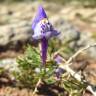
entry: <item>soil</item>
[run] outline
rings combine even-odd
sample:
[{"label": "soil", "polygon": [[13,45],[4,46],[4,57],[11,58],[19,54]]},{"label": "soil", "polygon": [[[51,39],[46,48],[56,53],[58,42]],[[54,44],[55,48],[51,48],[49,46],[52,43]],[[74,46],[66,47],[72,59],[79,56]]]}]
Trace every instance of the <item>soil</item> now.
[{"label": "soil", "polygon": [[[3,85],[0,87],[0,96],[33,96],[32,94],[32,90],[31,89],[23,88],[21,89],[17,87],[12,86],[12,83],[11,86],[9,82],[6,83],[6,85],[3,81],[1,84]],[[41,87],[43,88],[39,89],[40,92],[34,95],[35,96],[58,96],[58,93],[63,93],[63,96],[69,96],[66,91],[65,91],[61,88],[59,88],[55,86],[45,86],[47,85],[43,86]],[[87,90],[83,96],[92,96],[92,94],[88,91]]]}]

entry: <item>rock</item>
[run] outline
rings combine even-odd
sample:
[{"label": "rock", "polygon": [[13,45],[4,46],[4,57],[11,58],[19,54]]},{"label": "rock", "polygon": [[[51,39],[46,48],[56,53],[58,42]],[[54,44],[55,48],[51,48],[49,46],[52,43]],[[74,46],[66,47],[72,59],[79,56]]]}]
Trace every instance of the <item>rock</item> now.
[{"label": "rock", "polygon": [[[62,44],[69,43],[69,45],[70,47],[75,49],[77,46],[76,46],[79,39],[80,41],[80,36],[81,34],[71,23],[67,21],[62,17],[61,18],[57,16],[56,18],[56,15],[54,19],[54,17],[51,18],[52,20],[53,25],[55,25],[55,28],[61,32],[59,36],[58,37],[58,38],[61,42]],[[75,46],[74,47],[74,45],[75,45]]]},{"label": "rock", "polygon": [[[3,4],[1,8],[0,6],[0,19],[1,17],[0,22],[0,52],[2,51],[11,50],[9,49],[14,50],[16,50],[17,51],[22,48],[22,46],[26,44],[27,43],[32,43],[33,45],[32,38],[31,39],[33,32],[31,26],[33,15],[35,15],[36,12],[39,5],[39,2],[21,2],[23,3],[19,3],[13,4],[13,3],[9,5],[5,4],[4,6]],[[48,15],[53,12],[58,10],[58,13],[61,7],[55,7],[58,5],[53,3],[47,4],[49,3],[42,2],[42,5],[44,5],[45,10],[48,10]],[[52,11],[51,11],[51,10],[52,8]],[[14,7],[15,6],[17,7]],[[50,11],[52,12],[50,12],[49,12]]]},{"label": "rock", "polygon": [[31,28],[31,24],[30,23],[26,21],[21,21],[23,22],[19,22],[15,24],[11,24],[0,26],[0,45],[1,49],[3,47],[7,48],[6,47],[10,49],[11,48],[16,48],[22,46],[22,44],[26,43],[27,41],[31,40],[32,34],[33,33]]},{"label": "rock", "polygon": [[18,70],[17,66],[16,59],[7,58],[0,61],[0,68],[4,68],[6,70],[11,71],[9,72],[16,70]]},{"label": "rock", "polygon": [[55,16],[51,18],[52,23],[59,32],[60,30],[61,34],[59,35],[59,39],[62,39],[60,40],[64,39],[63,42],[63,43],[67,41],[74,40],[78,40],[80,37],[80,33],[71,23],[67,21],[62,17]]},{"label": "rock", "polygon": [[[0,43],[0,51],[3,51],[11,49],[19,50],[24,44],[32,42],[33,44],[32,40],[31,35],[32,37],[33,32],[31,28],[32,19],[35,14],[39,4],[38,2],[31,2],[33,3],[28,2],[24,3],[25,2],[21,3],[15,4],[6,5],[2,5],[0,8]],[[67,6],[63,7],[63,6],[58,4],[58,6],[54,3],[48,3],[42,2],[42,4],[45,9],[47,14],[50,18],[49,19],[55,27],[55,28],[61,32],[60,36],[58,36],[62,43],[63,44],[67,42],[69,43],[69,47],[73,49],[77,49],[74,51],[76,51],[80,48],[92,43],[94,43],[94,41],[91,37],[91,35],[89,36],[88,34],[90,33],[86,32],[81,32],[75,27],[73,25],[75,21],[75,17],[76,18],[76,20],[80,17],[77,18],[75,16],[76,14],[78,15],[87,17],[88,16],[93,14],[96,10],[95,8],[92,12],[92,9],[86,9],[74,6]],[[89,53],[91,55],[90,53],[92,53],[93,58],[95,56],[96,58],[96,55],[94,51],[96,50],[95,48],[90,48],[91,51],[87,53]],[[73,20],[74,18],[74,22],[72,24],[67,20]],[[85,12],[88,11],[87,15],[85,16]],[[94,18],[96,17],[94,16],[93,16]],[[14,7],[15,6],[17,7]],[[57,15],[58,14],[60,15]]]},{"label": "rock", "polygon": [[[57,16],[55,16],[51,18],[52,20],[53,25],[55,25],[55,28],[61,32],[61,33],[58,37],[58,38],[62,43],[63,44],[67,43],[65,42],[69,43],[69,47],[74,50],[75,48],[75,52],[76,51],[83,47],[87,45],[91,45],[91,44],[95,43],[95,41],[92,37],[91,35],[93,35],[89,32],[81,32],[69,22],[67,21],[62,17],[61,18]],[[85,52],[90,56],[94,58],[96,58],[96,54],[95,50],[96,52],[96,47],[92,47],[90,48],[86,51]]]}]

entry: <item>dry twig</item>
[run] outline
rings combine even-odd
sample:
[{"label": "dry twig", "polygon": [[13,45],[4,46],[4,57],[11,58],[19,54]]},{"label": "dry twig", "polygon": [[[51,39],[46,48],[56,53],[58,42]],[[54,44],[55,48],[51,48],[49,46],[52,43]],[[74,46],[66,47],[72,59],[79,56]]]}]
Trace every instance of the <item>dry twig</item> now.
[{"label": "dry twig", "polygon": [[[68,66],[72,64],[72,60],[75,59],[81,53],[86,50],[89,49],[90,47],[93,47],[96,46],[96,43],[90,45],[85,46],[84,48],[82,48],[79,50],[74,54],[65,62],[64,66],[63,64],[60,64],[60,66],[58,67],[62,68],[67,71],[67,72],[70,73],[71,75],[74,76],[77,80],[81,81],[81,76],[78,73],[75,74],[75,72]],[[89,90],[93,94],[93,96],[96,96],[96,93],[92,90],[92,87],[90,85],[87,87],[87,90]],[[74,74],[75,74],[75,75]]]},{"label": "dry twig", "polygon": [[33,92],[32,96],[36,96],[35,95],[38,90],[39,89],[37,89],[40,83],[41,83],[41,79],[39,79],[37,83]]}]

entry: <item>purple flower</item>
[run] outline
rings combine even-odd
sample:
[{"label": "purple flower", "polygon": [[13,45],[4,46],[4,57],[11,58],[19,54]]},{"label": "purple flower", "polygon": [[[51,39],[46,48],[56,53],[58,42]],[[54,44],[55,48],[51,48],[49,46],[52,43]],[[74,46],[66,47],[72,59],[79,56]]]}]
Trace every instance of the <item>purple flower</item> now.
[{"label": "purple flower", "polygon": [[32,26],[33,31],[34,30],[37,24],[38,23],[45,18],[47,18],[47,16],[42,6],[39,6],[37,13],[33,21]]},{"label": "purple flower", "polygon": [[56,31],[48,20],[47,16],[42,6],[39,6],[37,13],[34,19],[32,24],[32,28],[34,31],[34,33],[32,37],[34,37],[32,38],[36,40],[40,39],[41,41],[41,45],[42,49],[41,51],[42,55],[41,53],[42,60],[42,63],[45,64],[46,63],[47,55],[48,41],[48,39],[54,36],[56,36],[60,33]]},{"label": "purple flower", "polygon": [[47,16],[42,6],[39,6],[37,13],[34,19],[32,24],[32,28],[34,31],[34,33],[32,37],[34,38],[32,39],[37,39],[35,40],[42,39],[44,37],[47,39],[51,38],[51,37],[59,35],[59,32],[54,29],[52,25],[48,20]]},{"label": "purple flower", "polygon": [[[61,55],[60,54],[56,54],[54,57],[54,61],[58,64],[63,64],[65,61]],[[59,67],[55,70],[55,72],[57,79],[60,79],[60,77],[65,71],[65,70]]]},{"label": "purple flower", "polygon": [[58,64],[60,64],[64,63],[64,59],[63,58],[60,54],[56,54],[54,57],[54,61]]},{"label": "purple flower", "polygon": [[57,68],[55,71],[55,72],[57,79],[60,79],[60,77],[65,71],[65,70],[61,68]]}]

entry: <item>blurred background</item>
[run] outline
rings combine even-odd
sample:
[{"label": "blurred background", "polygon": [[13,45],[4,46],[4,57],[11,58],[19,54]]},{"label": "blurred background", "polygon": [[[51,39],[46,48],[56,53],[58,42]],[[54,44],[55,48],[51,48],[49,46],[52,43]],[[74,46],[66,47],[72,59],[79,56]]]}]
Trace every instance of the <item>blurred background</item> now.
[{"label": "blurred background", "polygon": [[[15,57],[18,53],[22,52],[21,48],[22,49],[26,43],[29,43],[33,44],[31,36],[32,36],[33,32],[31,28],[32,20],[34,16],[39,5],[40,4],[42,4],[45,9],[50,21],[55,27],[57,29],[61,32],[62,32],[62,34],[60,38],[63,39],[63,42],[72,40],[73,43],[78,41],[78,46],[89,44],[94,42],[96,38],[96,0],[55,0],[0,0],[0,58],[11,57]],[[93,52],[91,55],[96,57],[96,54],[94,53],[94,47],[91,53]],[[75,41],[72,39],[76,39]],[[79,34],[78,32],[79,30]],[[10,53],[10,56],[9,55]]]},{"label": "blurred background", "polygon": [[[9,64],[10,65],[11,63],[12,67],[16,61],[15,60],[17,57],[23,53],[26,45],[27,44],[35,45],[35,44],[32,39],[32,36],[33,32],[31,28],[32,20],[36,13],[38,7],[41,3],[44,8],[45,9],[50,21],[56,29],[60,31],[61,33],[59,37],[59,40],[61,40],[62,45],[66,45],[65,47],[63,46],[65,49],[64,53],[65,51],[64,57],[68,59],[68,57],[69,57],[79,49],[87,45],[88,45],[92,44],[96,42],[96,0],[0,0],[0,66],[4,65],[5,66]],[[77,58],[78,64],[76,62],[74,65],[75,70],[79,65],[87,63],[89,67],[86,69],[87,75],[89,74],[91,79],[88,81],[92,81],[92,84],[96,84],[96,47],[92,47],[82,55],[79,55],[81,56]],[[91,73],[88,72],[90,71]]]}]

